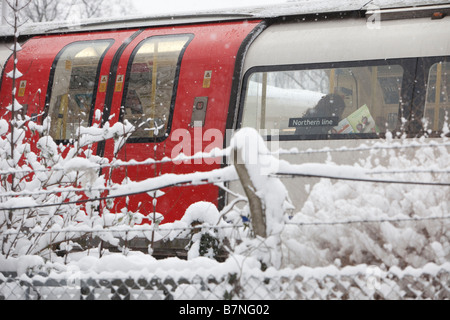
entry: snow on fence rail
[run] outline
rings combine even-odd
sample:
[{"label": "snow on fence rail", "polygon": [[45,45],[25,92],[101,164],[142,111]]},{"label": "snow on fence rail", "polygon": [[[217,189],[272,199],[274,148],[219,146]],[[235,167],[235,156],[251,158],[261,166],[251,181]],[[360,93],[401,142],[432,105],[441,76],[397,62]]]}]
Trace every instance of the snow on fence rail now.
[{"label": "snow on fence rail", "polygon": [[240,271],[228,264],[226,267],[220,266],[222,271],[214,270],[202,272],[183,270],[166,270],[162,272],[136,271],[132,273],[108,272],[96,274],[92,272],[71,272],[52,274],[17,275],[13,273],[0,273],[0,300],[166,300],[312,300],[354,299],[387,300],[410,299],[418,300],[427,299],[441,300],[450,298],[450,264],[446,263],[442,265],[430,264],[421,269],[407,268],[403,270],[395,267],[385,271],[376,266],[364,265],[352,266],[339,269],[335,267],[315,268],[302,267],[295,269],[276,270],[271,268],[265,271],[255,269]]},{"label": "snow on fence rail", "polygon": [[[307,154],[383,150],[393,150],[413,148],[433,148],[450,147],[450,142],[436,143],[437,142],[423,143],[412,142],[406,145],[399,144],[389,145],[378,144],[373,146],[362,145],[356,148],[344,148],[334,149],[326,148],[300,151],[296,149],[290,150],[278,150],[273,153],[260,146],[254,150],[256,154],[249,157],[254,161],[250,165],[260,165],[256,173],[274,177],[312,177],[329,179],[378,183],[405,184],[439,186],[450,186],[450,180],[446,182],[432,181],[421,181],[390,179],[373,179],[373,175],[400,173],[450,174],[450,169],[432,169],[422,170],[418,169],[394,170],[364,169],[360,167],[317,163],[293,164],[283,161],[278,161],[274,164],[273,159],[262,163],[258,157],[268,158],[272,156],[276,159],[281,155],[303,155]],[[105,197],[99,197],[71,202],[54,203],[46,205],[31,204],[18,206],[5,201],[0,204],[0,210],[21,210],[84,203],[125,197],[149,192],[169,187],[188,185],[217,184],[240,180],[233,165],[208,172],[197,172],[189,174],[167,174],[137,182],[131,182],[121,186],[89,188],[79,188],[67,187],[41,191],[3,192],[1,197],[25,197],[44,194],[54,194],[68,192],[109,191],[109,195]],[[186,156],[182,154],[173,159],[167,157],[161,160],[150,159],[146,161],[137,162],[133,160],[126,162],[116,160],[108,164],[94,164],[83,159],[73,159],[63,167],[58,165],[48,169],[10,169],[6,171],[0,171],[0,176],[6,176],[14,174],[34,174],[42,172],[66,172],[72,170],[82,172],[86,170],[98,170],[106,168],[113,168],[154,164],[160,164],[179,161],[188,161],[202,159],[213,159],[227,157],[232,157],[232,151],[237,145],[221,150],[215,149],[209,153],[199,153],[193,156]],[[249,132],[257,133],[247,130],[245,134],[235,137],[234,142],[242,138],[246,139]],[[72,168],[71,163],[78,163],[78,168]],[[253,141],[257,141],[258,137],[252,136]],[[227,160],[232,164],[232,160]]]}]

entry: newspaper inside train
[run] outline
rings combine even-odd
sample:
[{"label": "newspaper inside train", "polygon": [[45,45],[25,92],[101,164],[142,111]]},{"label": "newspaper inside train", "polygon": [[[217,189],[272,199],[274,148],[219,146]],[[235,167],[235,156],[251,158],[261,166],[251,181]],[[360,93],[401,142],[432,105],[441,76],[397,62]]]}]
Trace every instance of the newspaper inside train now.
[{"label": "newspaper inside train", "polygon": [[331,133],[343,134],[354,133],[378,133],[379,131],[375,123],[375,121],[371,115],[368,106],[364,105],[351,114],[346,118],[340,121],[338,125],[331,130]]}]

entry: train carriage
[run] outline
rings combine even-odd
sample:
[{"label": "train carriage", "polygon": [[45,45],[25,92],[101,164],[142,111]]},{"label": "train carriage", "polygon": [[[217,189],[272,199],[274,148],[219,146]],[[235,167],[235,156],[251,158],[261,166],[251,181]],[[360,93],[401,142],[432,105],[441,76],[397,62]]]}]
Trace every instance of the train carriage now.
[{"label": "train carriage", "polygon": [[[340,7],[325,2],[323,6],[306,5],[302,7],[293,4],[273,10],[259,9],[237,12],[92,22],[72,28],[62,25],[29,26],[20,34],[21,50],[18,54],[18,68],[23,74],[17,81],[16,100],[25,107],[22,111],[40,124],[47,116],[51,121],[50,135],[58,143],[70,145],[76,137],[78,127],[102,126],[128,122],[137,128],[116,155],[112,141],[94,144],[94,154],[112,159],[143,161],[176,156],[181,151],[188,155],[226,146],[226,131],[250,126],[260,131],[268,141],[276,140],[279,147],[286,149],[293,147],[300,149],[328,147],[332,148],[357,146],[362,141],[384,138],[387,132],[406,134],[411,137],[426,134],[431,138],[440,136],[450,109],[450,3],[429,3],[412,7],[389,5],[382,7],[365,6],[366,1],[355,1]],[[158,201],[158,212],[164,213],[164,223],[179,220],[191,203],[206,201],[222,206],[230,200],[216,185],[169,187]],[[113,171],[112,179],[118,183],[126,178],[137,181],[169,173],[183,174],[219,168],[224,163],[204,160],[178,164],[171,162],[125,167]],[[13,68],[13,58],[8,59],[12,36],[6,32],[2,37],[4,45],[0,51],[3,66],[0,99],[1,117],[11,117],[5,109],[11,100],[12,79],[6,76]],[[150,214],[154,210],[150,194],[131,196],[128,209]],[[305,192],[290,194],[298,210],[305,199]],[[285,180],[289,190],[299,190],[298,182]],[[347,154],[334,161],[348,163],[355,159]],[[115,202],[115,210],[120,210],[126,200],[120,199]],[[239,184],[231,183],[230,189],[239,189]],[[179,146],[186,141],[189,149]],[[287,160],[294,162],[298,160],[291,156]],[[316,161],[324,161],[320,154]]]}]

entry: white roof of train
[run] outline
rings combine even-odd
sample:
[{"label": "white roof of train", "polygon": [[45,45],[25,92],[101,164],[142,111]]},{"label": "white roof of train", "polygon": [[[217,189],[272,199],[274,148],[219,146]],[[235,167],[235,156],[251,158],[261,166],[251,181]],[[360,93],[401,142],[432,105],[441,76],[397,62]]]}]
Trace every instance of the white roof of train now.
[{"label": "white roof of train", "polygon": [[[220,10],[222,11],[200,11],[183,13],[183,14],[147,16],[132,16],[124,18],[108,19],[104,18],[73,22],[49,22],[23,25],[20,30],[20,35],[37,35],[57,33],[62,33],[105,30],[113,28],[119,29],[181,24],[220,21],[265,18],[273,18],[287,16],[296,16],[309,15],[319,13],[331,13],[377,9],[405,8],[436,5],[450,5],[450,1],[435,0],[326,0],[300,0],[296,1],[274,6],[254,7]],[[0,37],[7,37],[13,35],[11,26],[4,25],[0,27]]]}]

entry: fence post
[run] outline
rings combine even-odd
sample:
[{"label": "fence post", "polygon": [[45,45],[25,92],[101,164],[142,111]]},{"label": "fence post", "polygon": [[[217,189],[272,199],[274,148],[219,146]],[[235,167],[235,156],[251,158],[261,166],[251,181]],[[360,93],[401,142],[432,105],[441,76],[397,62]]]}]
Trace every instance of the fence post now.
[{"label": "fence post", "polygon": [[233,150],[233,157],[234,165],[242,186],[246,195],[248,199],[249,203],[251,218],[251,222],[255,236],[266,238],[267,234],[266,227],[265,207],[263,203],[261,198],[256,194],[256,189],[251,179],[246,166],[243,159],[239,148],[235,146]]}]

